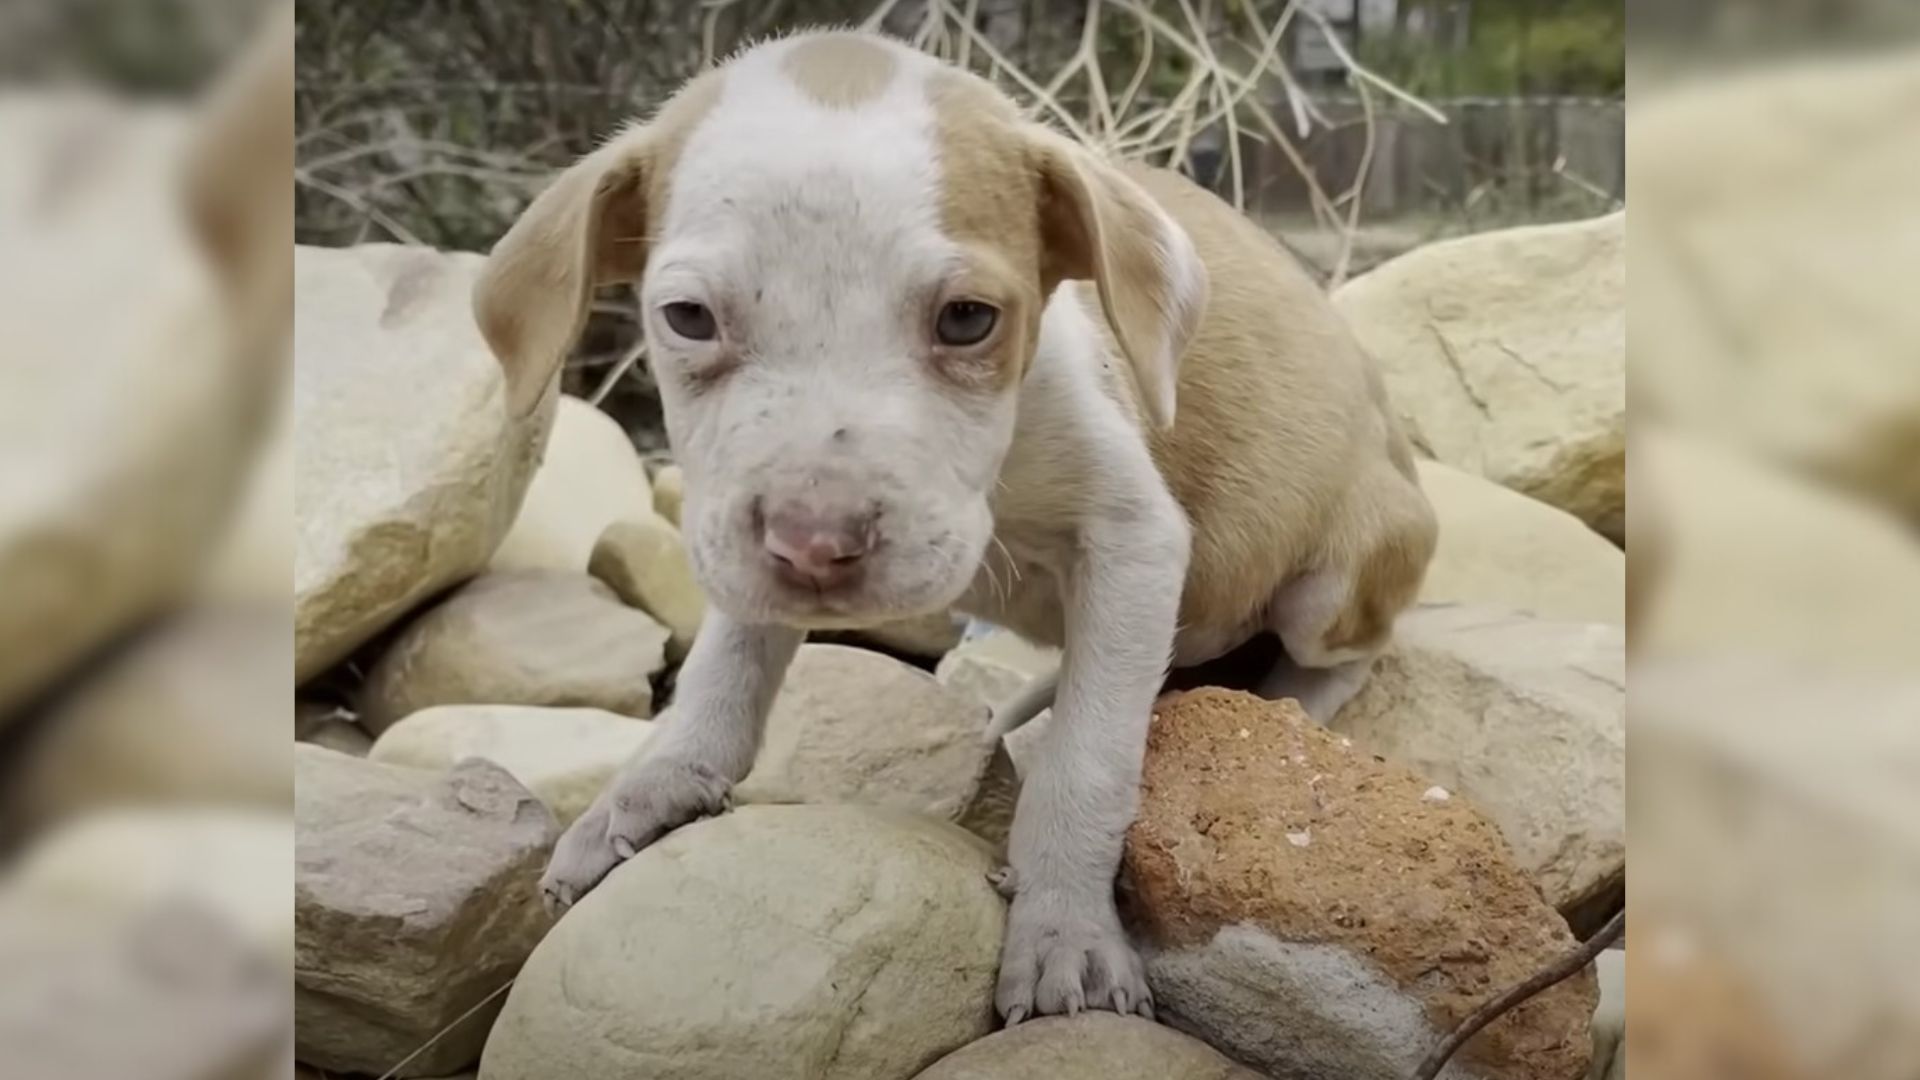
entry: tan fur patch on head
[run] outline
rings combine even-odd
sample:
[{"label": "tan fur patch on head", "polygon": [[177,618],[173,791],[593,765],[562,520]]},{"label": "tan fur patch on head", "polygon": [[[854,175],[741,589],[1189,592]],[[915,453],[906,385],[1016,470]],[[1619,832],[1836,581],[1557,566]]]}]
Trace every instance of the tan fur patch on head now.
[{"label": "tan fur patch on head", "polygon": [[795,44],[783,59],[783,68],[801,90],[817,103],[830,108],[851,109],[878,98],[893,79],[898,65],[894,57],[881,45],[872,40],[852,34],[831,34],[807,38]]},{"label": "tan fur patch on head", "polygon": [[960,245],[992,253],[991,269],[1008,276],[1003,285],[1014,294],[1021,310],[1006,313],[1020,320],[1020,335],[1011,335],[998,372],[1004,382],[1018,381],[1031,357],[1048,291],[1055,282],[1045,278],[1040,239],[1038,182],[1020,133],[1021,117],[1010,99],[983,79],[955,70],[941,70],[929,78],[928,93],[936,117],[936,138],[942,182],[941,211],[943,233]]}]

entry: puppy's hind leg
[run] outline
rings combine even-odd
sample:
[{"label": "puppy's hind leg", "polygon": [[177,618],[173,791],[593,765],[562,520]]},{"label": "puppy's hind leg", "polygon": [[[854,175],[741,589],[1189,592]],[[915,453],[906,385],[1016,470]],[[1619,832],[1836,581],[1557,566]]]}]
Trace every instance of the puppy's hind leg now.
[{"label": "puppy's hind leg", "polygon": [[1367,628],[1357,635],[1352,631],[1354,598],[1346,575],[1328,571],[1312,571],[1275,591],[1269,612],[1268,626],[1281,640],[1286,652],[1262,681],[1257,692],[1267,699],[1294,698],[1314,721],[1325,726],[1364,685],[1376,655],[1384,645],[1391,623],[1384,628]]},{"label": "puppy's hind leg", "polygon": [[1341,708],[1361,690],[1371,672],[1372,657],[1345,662],[1330,668],[1305,668],[1282,656],[1256,689],[1258,695],[1269,700],[1295,699],[1310,718],[1320,725],[1327,725]]}]

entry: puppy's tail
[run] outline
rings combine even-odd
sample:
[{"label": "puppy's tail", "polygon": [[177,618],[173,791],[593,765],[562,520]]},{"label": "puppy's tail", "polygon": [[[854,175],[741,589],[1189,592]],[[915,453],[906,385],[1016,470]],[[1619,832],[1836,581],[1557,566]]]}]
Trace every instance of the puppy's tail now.
[{"label": "puppy's tail", "polygon": [[1058,684],[1058,670],[1033,679],[1014,697],[1003,704],[995,711],[990,728],[990,745],[997,744],[999,740],[1053,706]]}]

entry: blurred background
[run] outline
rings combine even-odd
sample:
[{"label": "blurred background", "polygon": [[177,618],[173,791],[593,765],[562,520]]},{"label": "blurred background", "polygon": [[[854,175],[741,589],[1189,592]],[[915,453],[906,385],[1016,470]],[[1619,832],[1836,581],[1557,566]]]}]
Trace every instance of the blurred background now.
[{"label": "blurred background", "polygon": [[[1263,222],[1333,286],[1404,250],[1447,236],[1635,209],[1630,221],[1631,637],[1629,1052],[1640,1077],[1920,1077],[1920,303],[1920,6],[1904,0],[1444,0],[894,0],[890,2],[565,0],[312,0],[293,10],[249,0],[0,0],[0,843],[0,1073],[25,1077],[241,1077],[289,1075],[292,834],[287,715],[294,678],[288,583],[298,545],[288,364],[294,310],[290,246],[391,242],[484,252],[553,170],[715,57],[756,36],[823,21],[875,24],[998,80],[1043,118],[1094,142],[1185,170]],[[643,449],[659,450],[658,415],[624,297],[607,295],[568,369],[566,389],[601,404]],[[324,709],[295,717],[306,737],[338,718]]]},{"label": "blurred background", "polygon": [[[1597,216],[1624,200],[1625,14],[1614,0],[1211,0],[1207,2],[1104,0],[731,0],[705,3],[629,0],[533,5],[466,0],[397,6],[373,0],[311,0],[300,5],[296,231],[301,242],[328,246],[386,240],[484,252],[549,176],[629,117],[645,113],[712,59],[766,34],[827,23],[877,26],[995,79],[1049,121],[1119,153],[1180,168],[1268,225],[1325,278],[1338,281],[1428,240],[1501,226]],[[565,386],[618,417],[644,449],[662,446],[656,402],[633,352],[634,326],[624,295],[605,295]]]}]

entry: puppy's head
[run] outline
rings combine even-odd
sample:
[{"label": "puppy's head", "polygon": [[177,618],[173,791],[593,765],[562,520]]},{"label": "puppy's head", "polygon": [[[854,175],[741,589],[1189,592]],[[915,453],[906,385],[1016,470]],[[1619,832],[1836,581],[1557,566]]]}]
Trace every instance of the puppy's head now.
[{"label": "puppy's head", "polygon": [[476,292],[478,322],[506,369],[511,407],[530,409],[547,390],[598,285],[636,282],[669,438],[687,479],[682,521],[695,569],[714,604],[741,620],[826,628],[944,609],[970,584],[993,529],[990,503],[1047,301],[1062,279],[1093,280],[1153,422],[1171,421],[1176,362],[1204,301],[1205,277],[1184,233],[1118,171],[1064,139],[1028,122],[990,85],[886,39],[835,32],[763,44],[688,85],[649,122],[630,128],[559,177],[496,247]]}]

